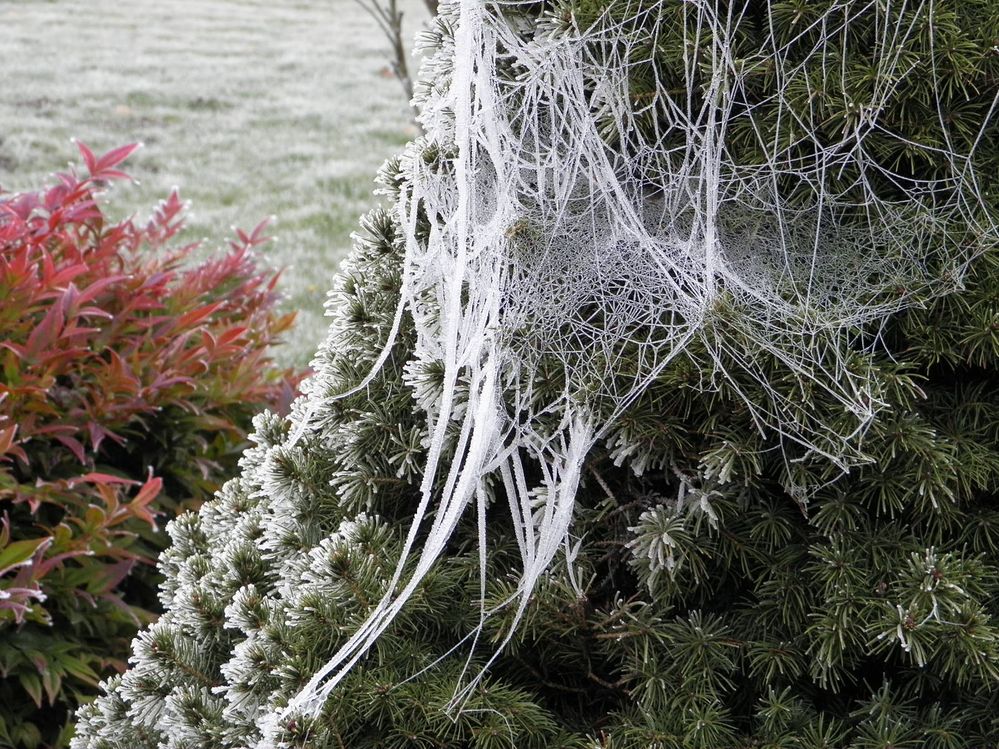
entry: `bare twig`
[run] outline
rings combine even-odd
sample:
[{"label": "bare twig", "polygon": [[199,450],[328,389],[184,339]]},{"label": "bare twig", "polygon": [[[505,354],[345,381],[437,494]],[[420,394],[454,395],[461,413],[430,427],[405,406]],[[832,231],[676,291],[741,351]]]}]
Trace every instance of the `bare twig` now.
[{"label": "bare twig", "polygon": [[[415,117],[420,113],[412,102],[414,91],[413,83],[409,70],[407,50],[403,40],[402,22],[403,14],[398,7],[398,0],[355,0],[375,21],[390,45],[392,57],[389,62],[393,73],[402,86]],[[433,4],[435,13],[437,0],[426,0],[429,8]]]},{"label": "bare twig", "polygon": [[613,501],[616,506],[620,506],[620,503],[606,482],[593,464],[591,463],[588,467],[590,471],[605,494],[609,499]]}]

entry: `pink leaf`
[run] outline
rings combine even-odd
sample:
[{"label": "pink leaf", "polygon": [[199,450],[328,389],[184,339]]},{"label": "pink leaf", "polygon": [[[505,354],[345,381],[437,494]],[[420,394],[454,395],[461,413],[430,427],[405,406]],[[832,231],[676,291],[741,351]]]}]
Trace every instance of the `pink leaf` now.
[{"label": "pink leaf", "polygon": [[92,151],[83,143],[79,141],[75,141],[79,151],[83,158],[89,174],[93,175],[97,170],[97,161]]}]

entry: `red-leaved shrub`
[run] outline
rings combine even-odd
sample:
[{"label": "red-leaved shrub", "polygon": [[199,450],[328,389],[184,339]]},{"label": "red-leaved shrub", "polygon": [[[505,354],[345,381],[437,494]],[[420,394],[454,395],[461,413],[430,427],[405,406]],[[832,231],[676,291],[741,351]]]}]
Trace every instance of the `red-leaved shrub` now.
[{"label": "red-leaved shrub", "polygon": [[239,231],[225,254],[196,264],[189,257],[197,245],[178,243],[184,205],[174,191],[145,224],[107,221],[96,198],[112,181],[126,177],[117,167],[137,148],[129,145],[98,157],[80,144],[87,174],[62,173],[54,187],[41,192],[0,197],[0,746],[64,745],[69,713],[110,669],[119,669],[136,628],[155,614],[155,559],[165,540],[156,522],[208,497],[235,466],[254,413],[264,408],[286,409],[301,375],[273,366],[268,349],[292,325],[294,315],[275,311],[277,274],[258,271],[252,249],[266,241],[263,223],[250,233]]}]

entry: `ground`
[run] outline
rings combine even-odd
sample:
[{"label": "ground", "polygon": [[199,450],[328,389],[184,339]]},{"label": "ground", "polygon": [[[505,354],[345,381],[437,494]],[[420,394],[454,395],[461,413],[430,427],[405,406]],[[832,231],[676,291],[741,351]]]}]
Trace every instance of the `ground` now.
[{"label": "ground", "polygon": [[[7,191],[33,189],[77,155],[70,139],[76,137],[98,151],[138,140],[146,145],[127,165],[140,184],[116,187],[111,215],[145,214],[175,185],[192,204],[189,238],[209,237],[208,247],[221,245],[233,225],[252,227],[263,217],[275,215],[277,242],[264,252],[268,264],[288,267],[282,280],[286,308],[299,310],[299,325],[279,358],[305,364],[325,331],[322,305],[328,285],[347,249],[359,215],[372,205],[372,177],[380,164],[416,133],[401,87],[387,70],[387,46],[370,17],[352,0],[57,0],[0,0],[0,186]],[[410,39],[428,15],[421,0],[402,0]]]}]

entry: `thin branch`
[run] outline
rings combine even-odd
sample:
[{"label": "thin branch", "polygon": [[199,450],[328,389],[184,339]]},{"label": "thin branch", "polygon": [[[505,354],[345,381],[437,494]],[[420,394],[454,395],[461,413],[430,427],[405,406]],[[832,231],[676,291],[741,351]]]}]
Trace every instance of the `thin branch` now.
[{"label": "thin branch", "polygon": [[[394,75],[402,86],[415,117],[419,116],[419,111],[412,102],[414,94],[414,88],[409,69],[407,51],[403,39],[403,14],[398,7],[398,0],[378,0],[355,0],[355,2],[373,18],[390,45],[391,53],[390,66]],[[436,12],[437,0],[426,0],[429,9],[432,4],[432,12]]]}]

